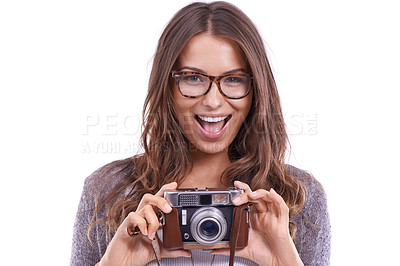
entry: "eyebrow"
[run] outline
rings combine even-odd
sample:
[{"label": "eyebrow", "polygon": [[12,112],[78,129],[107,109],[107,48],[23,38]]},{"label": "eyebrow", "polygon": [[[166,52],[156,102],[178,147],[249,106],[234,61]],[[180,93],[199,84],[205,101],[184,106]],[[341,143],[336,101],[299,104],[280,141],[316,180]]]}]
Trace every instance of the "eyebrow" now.
[{"label": "eyebrow", "polygon": [[[201,73],[206,74],[206,71],[203,70],[195,67],[185,66],[181,68],[177,71],[182,71],[186,69]],[[248,72],[243,68],[235,68],[237,69],[233,69],[226,72],[222,73],[222,75],[235,73],[240,72],[246,72],[244,73]]]}]

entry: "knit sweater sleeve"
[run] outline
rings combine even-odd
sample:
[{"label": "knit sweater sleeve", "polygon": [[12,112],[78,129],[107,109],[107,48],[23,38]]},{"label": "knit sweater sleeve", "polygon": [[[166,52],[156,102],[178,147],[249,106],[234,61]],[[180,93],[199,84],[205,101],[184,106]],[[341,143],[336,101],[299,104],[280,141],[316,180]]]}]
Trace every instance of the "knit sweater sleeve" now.
[{"label": "knit sweater sleeve", "polygon": [[[100,191],[105,195],[108,191],[124,175],[119,173],[119,170],[129,163],[129,159],[121,160],[110,163],[98,169],[88,177],[86,178],[83,189],[76,216],[73,233],[71,257],[70,262],[70,266],[93,266],[98,262],[99,262],[105,252],[108,245],[112,238],[113,234],[108,232],[105,222],[93,226],[90,232],[90,240],[87,234],[89,226],[92,220],[94,212],[96,192]],[[105,207],[101,207],[98,211],[94,220],[95,221],[105,217],[107,213]]]},{"label": "knit sweater sleeve", "polygon": [[302,209],[301,213],[297,214],[293,219],[298,229],[295,238],[295,243],[300,256],[305,266],[323,266],[330,265],[331,237],[331,231],[330,220],[327,205],[327,201],[325,192],[321,184],[311,175],[301,170],[297,169],[295,171],[297,176],[303,183],[306,186],[308,194],[306,201]]},{"label": "knit sweater sleeve", "polygon": [[87,234],[88,228],[93,215],[94,201],[93,197],[90,192],[90,188],[95,177],[96,173],[95,172],[85,180],[85,183],[83,189],[76,216],[73,233],[71,257],[70,262],[70,266],[94,266],[102,257],[104,246],[103,248],[101,242],[97,241],[98,233],[98,226],[94,226],[90,233],[90,241]]}]

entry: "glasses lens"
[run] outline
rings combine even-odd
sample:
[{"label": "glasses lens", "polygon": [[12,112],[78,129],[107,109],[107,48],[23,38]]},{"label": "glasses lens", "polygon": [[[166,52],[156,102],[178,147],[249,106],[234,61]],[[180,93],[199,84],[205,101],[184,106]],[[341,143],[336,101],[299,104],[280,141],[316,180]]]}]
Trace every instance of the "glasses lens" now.
[{"label": "glasses lens", "polygon": [[209,85],[210,81],[208,77],[196,74],[183,74],[181,78],[179,83],[179,87],[183,95],[194,97],[203,95],[207,90]]},{"label": "glasses lens", "polygon": [[246,95],[248,92],[250,88],[250,77],[246,75],[242,74],[234,74],[223,78],[220,82],[220,86],[223,93],[230,98],[240,98]]}]

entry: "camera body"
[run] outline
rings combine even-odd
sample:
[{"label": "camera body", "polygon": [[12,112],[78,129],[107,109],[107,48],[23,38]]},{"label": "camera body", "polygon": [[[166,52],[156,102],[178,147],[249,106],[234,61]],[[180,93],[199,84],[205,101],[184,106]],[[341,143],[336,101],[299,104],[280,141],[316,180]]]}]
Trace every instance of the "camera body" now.
[{"label": "camera body", "polygon": [[[202,190],[193,188],[187,189],[168,190],[164,192],[164,197],[172,207],[172,212],[164,214],[163,237],[163,244],[166,249],[205,249],[230,248],[231,229],[234,222],[235,209],[238,208],[231,202],[244,191],[234,188],[213,189],[209,188]],[[239,229],[236,247],[241,249],[247,245],[249,221],[247,211],[245,218],[238,220]]]}]

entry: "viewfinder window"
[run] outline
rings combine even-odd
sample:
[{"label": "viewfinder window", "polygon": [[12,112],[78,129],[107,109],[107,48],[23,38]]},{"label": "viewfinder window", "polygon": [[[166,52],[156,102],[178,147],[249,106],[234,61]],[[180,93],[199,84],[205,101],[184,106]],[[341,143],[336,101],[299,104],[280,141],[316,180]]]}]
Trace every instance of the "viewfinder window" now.
[{"label": "viewfinder window", "polygon": [[229,194],[225,193],[226,194],[213,194],[213,204],[229,204]]}]

